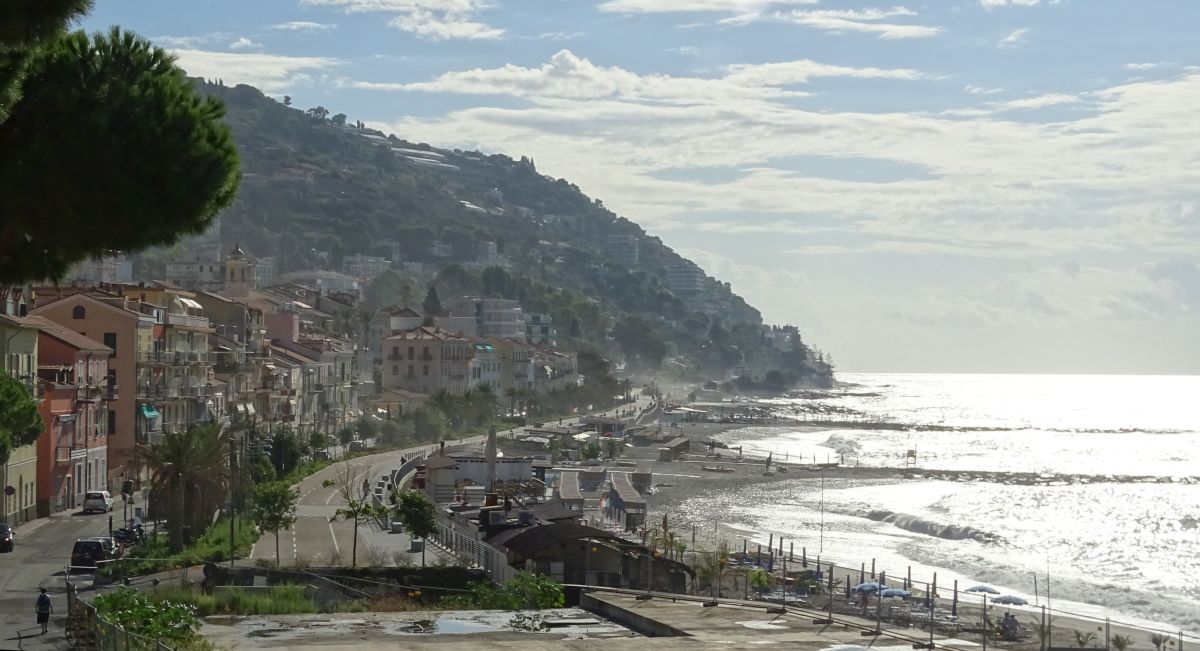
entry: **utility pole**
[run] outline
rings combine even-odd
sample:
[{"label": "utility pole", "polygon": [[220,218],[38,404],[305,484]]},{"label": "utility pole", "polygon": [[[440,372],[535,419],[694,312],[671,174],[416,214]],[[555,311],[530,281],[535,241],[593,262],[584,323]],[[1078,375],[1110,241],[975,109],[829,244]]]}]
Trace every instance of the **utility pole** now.
[{"label": "utility pole", "polygon": [[230,482],[228,500],[229,498],[230,544],[229,560],[230,568],[234,568],[235,554],[235,517],[234,513],[235,505],[235,493],[237,485],[237,441],[235,437],[231,436],[229,442],[230,449],[229,466],[229,472]]}]

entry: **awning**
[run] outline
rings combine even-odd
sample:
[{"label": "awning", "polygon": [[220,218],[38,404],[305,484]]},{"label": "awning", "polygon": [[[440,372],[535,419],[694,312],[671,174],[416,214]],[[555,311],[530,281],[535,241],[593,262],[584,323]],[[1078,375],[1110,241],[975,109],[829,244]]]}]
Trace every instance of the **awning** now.
[{"label": "awning", "polygon": [[592,438],[593,434],[585,432],[583,433],[577,434],[571,437],[575,440],[581,441],[586,440]]},{"label": "awning", "polygon": [[256,411],[254,405],[251,403],[245,403],[245,410],[248,416],[256,416]]},{"label": "awning", "polygon": [[160,415],[153,405],[149,404],[141,404],[140,407],[142,413],[145,418],[149,419],[156,418],[160,417]]},{"label": "awning", "polygon": [[235,404],[235,409],[238,414],[246,414],[246,404],[239,402]]},{"label": "awning", "polygon": [[180,296],[176,298],[187,307],[192,309],[201,310],[203,309],[201,305],[197,302],[191,299],[184,297]]}]

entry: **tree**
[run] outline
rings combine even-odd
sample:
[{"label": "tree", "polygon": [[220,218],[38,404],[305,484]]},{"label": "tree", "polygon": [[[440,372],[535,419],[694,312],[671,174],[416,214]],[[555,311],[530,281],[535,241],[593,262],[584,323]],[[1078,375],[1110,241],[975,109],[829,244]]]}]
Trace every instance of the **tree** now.
[{"label": "tree", "polygon": [[328,438],[324,433],[319,430],[314,429],[310,434],[308,443],[311,450],[314,451],[328,447]]},{"label": "tree", "polygon": [[24,385],[20,382],[6,374],[0,372],[0,466],[6,465],[13,449],[35,443],[45,427],[37,409],[37,404]]},{"label": "tree", "polygon": [[283,96],[283,100],[282,102],[284,106],[289,107],[292,105],[292,99],[289,95],[285,95]]},{"label": "tree", "polygon": [[329,110],[322,106],[317,106],[306,110],[307,115],[315,120],[324,121],[329,115]]},{"label": "tree", "polygon": [[[409,489],[402,492],[394,493],[392,497],[397,518],[411,535],[426,540],[437,533],[439,529],[436,514],[436,508],[424,493],[413,489]],[[425,563],[424,544],[422,550],[422,567]]]},{"label": "tree", "polygon": [[232,202],[238,188],[238,156],[229,127],[223,122],[224,106],[215,96],[200,97],[170,54],[134,34],[114,28],[106,34],[73,33],[48,42],[29,56],[18,101],[0,127],[0,232],[0,283],[61,278],[73,263],[117,250],[135,251],[175,242],[181,236],[204,231],[218,212]]},{"label": "tree", "polygon": [[1114,634],[1111,639],[1111,645],[1118,651],[1126,651],[1132,643],[1132,637],[1128,635]]},{"label": "tree", "polygon": [[378,436],[380,428],[379,424],[377,420],[363,414],[355,423],[355,428],[360,439],[361,440],[375,439]]},{"label": "tree", "polygon": [[143,639],[154,640],[168,648],[180,649],[205,648],[204,640],[199,634],[201,623],[192,605],[167,600],[155,601],[146,593],[127,587],[122,588],[96,596],[93,603],[98,613],[108,621]]},{"label": "tree", "polygon": [[285,427],[276,430],[271,439],[271,461],[278,477],[285,477],[297,468],[301,457],[300,442],[294,431]]},{"label": "tree", "polygon": [[262,532],[271,531],[275,536],[276,566],[280,565],[279,531],[289,529],[296,521],[297,502],[300,496],[299,491],[282,480],[257,486],[252,495],[250,507],[250,515]]},{"label": "tree", "polygon": [[425,313],[429,315],[434,315],[441,314],[443,309],[435,286],[431,285],[430,286],[422,303],[422,307]]},{"label": "tree", "polygon": [[59,38],[70,21],[80,18],[91,9],[92,2],[88,0],[56,0],[48,1],[7,2],[0,4],[0,123],[5,122],[10,110],[20,98],[22,89],[21,83],[29,71],[29,63],[38,50]]},{"label": "tree", "polygon": [[354,439],[355,428],[348,426],[339,429],[338,435],[340,443],[344,446],[349,445]]},{"label": "tree", "polygon": [[395,305],[407,305],[414,302],[419,290],[417,282],[410,276],[395,270],[385,270],[384,272],[369,282],[364,292],[364,301],[369,305],[379,308],[383,308]]},{"label": "tree", "polygon": [[337,472],[335,480],[326,480],[325,486],[336,486],[338,491],[346,502],[346,506],[339,508],[330,519],[330,523],[340,519],[347,521],[353,521],[354,527],[352,550],[352,567],[356,567],[358,532],[359,520],[382,517],[388,512],[382,505],[375,505],[371,497],[365,496],[360,499],[355,497],[355,488],[353,484],[353,473],[348,465],[344,465]]},{"label": "tree", "polygon": [[147,448],[144,460],[150,472],[150,484],[155,495],[162,496],[160,504],[166,513],[170,533],[169,546],[172,552],[179,552],[196,534],[204,529],[216,507],[223,502],[227,476],[228,434],[216,425],[196,426],[182,432],[167,432],[160,441]]},{"label": "tree", "polygon": [[1097,639],[1096,633],[1093,631],[1081,631],[1073,628],[1073,635],[1076,643],[1079,648],[1086,648]]},{"label": "tree", "polygon": [[334,115],[331,120],[333,124],[340,127],[345,125],[347,121],[347,116],[343,113],[339,113]]}]

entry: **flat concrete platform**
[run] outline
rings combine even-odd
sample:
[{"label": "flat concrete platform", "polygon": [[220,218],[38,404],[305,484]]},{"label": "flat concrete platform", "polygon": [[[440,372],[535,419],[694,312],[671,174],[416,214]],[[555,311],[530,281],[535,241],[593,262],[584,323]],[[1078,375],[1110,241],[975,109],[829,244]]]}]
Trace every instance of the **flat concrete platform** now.
[{"label": "flat concrete platform", "polygon": [[[642,601],[629,594],[594,591],[588,595],[594,610],[603,611],[599,617],[579,609],[562,609],[535,613],[546,619],[567,625],[536,633],[511,628],[516,613],[501,611],[443,611],[317,615],[260,616],[241,618],[209,618],[201,632],[218,648],[253,649],[319,647],[328,651],[368,651],[401,648],[436,648],[448,651],[475,651],[482,648],[530,651],[561,649],[604,649],[608,651],[646,651],[648,643],[659,649],[758,649],[765,645],[814,651],[864,649],[898,651],[911,649],[912,642],[922,638],[922,631],[906,630],[879,637],[864,637],[859,632],[873,623],[840,616],[834,625],[812,624],[812,613],[770,614],[764,606],[719,605],[707,608],[697,601],[672,600],[665,596]],[[937,648],[978,651],[978,643],[936,637]],[[646,630],[647,620],[660,626],[650,633],[670,636],[647,638],[620,624],[622,620],[641,619],[636,628]]]},{"label": "flat concrete platform", "polygon": [[[647,630],[633,620],[640,618],[661,624],[666,628],[683,633],[685,637],[655,637],[653,644],[685,645],[689,648],[757,648],[763,645],[782,645],[790,649],[824,650],[836,647],[843,650],[848,646],[867,648],[897,648],[910,649],[913,642],[928,641],[928,634],[918,630],[887,631],[881,636],[864,636],[861,631],[874,628],[874,621],[838,615],[832,625],[814,624],[815,614],[808,612],[767,613],[768,605],[739,606],[725,603],[707,607],[697,601],[672,601],[670,597],[657,596],[651,599],[640,600],[631,595],[593,591],[586,598],[593,600],[592,608],[620,623],[625,623],[635,629]],[[973,642],[934,636],[937,648],[976,649],[980,646]],[[617,612],[624,611],[632,615],[632,619]],[[656,634],[668,634],[667,629]]]}]

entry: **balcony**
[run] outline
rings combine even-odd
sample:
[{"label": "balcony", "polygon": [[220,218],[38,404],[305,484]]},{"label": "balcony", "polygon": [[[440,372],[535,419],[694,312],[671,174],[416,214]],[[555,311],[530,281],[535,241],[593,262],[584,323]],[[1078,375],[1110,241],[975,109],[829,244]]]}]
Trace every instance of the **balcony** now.
[{"label": "balcony", "polygon": [[203,364],[208,362],[209,356],[208,352],[190,351],[149,351],[138,353],[137,360],[139,364],[148,365],[181,366],[192,364]]},{"label": "balcony", "polygon": [[77,387],[76,402],[98,402],[102,396],[102,391],[100,387],[88,385],[81,385]]},{"label": "balcony", "polygon": [[118,385],[108,385],[102,388],[101,396],[104,401],[115,401],[119,399],[119,390]]},{"label": "balcony", "polygon": [[210,328],[210,322],[207,317],[195,316],[183,314],[171,313],[166,314],[166,324],[184,328],[201,329],[206,329]]},{"label": "balcony", "polygon": [[258,363],[249,357],[239,353],[223,353],[217,355],[214,365],[214,372],[224,374],[247,373],[254,372],[258,367]]}]

